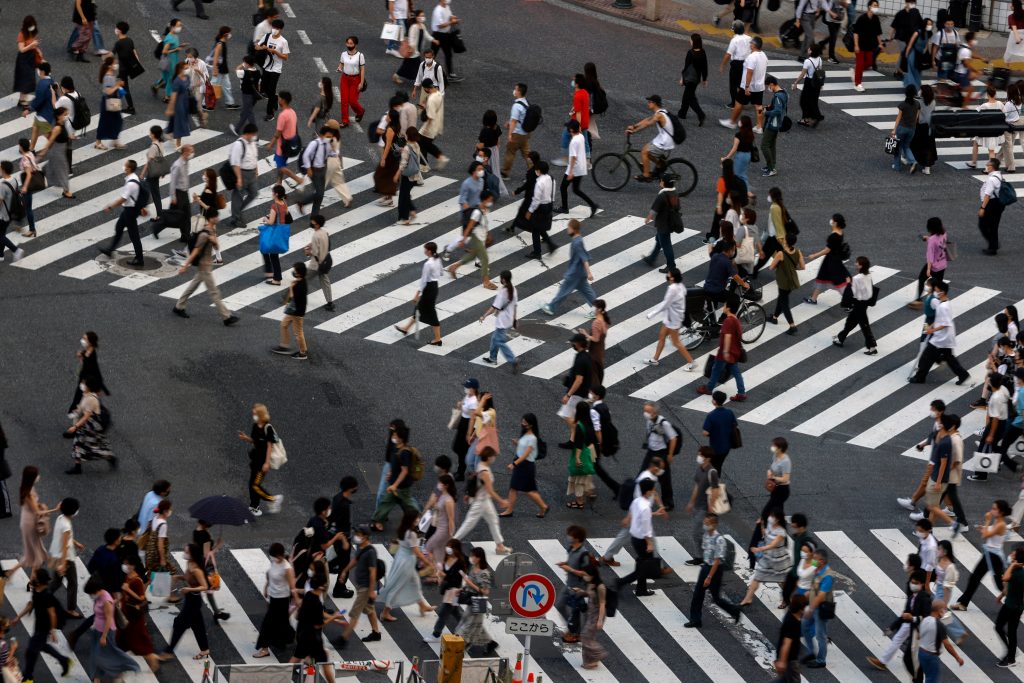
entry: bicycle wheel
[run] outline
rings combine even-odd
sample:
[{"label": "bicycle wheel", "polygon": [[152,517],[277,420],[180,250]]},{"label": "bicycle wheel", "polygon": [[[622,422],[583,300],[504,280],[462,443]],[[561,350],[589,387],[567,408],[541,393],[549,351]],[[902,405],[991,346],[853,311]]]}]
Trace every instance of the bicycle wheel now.
[{"label": "bicycle wheel", "polygon": [[591,173],[596,184],[602,189],[609,191],[617,191],[623,188],[630,179],[631,169],[628,157],[624,154],[608,152],[602,155],[593,162]]},{"label": "bicycle wheel", "polygon": [[704,324],[694,323],[688,328],[684,327],[680,329],[679,335],[682,342],[687,349],[692,351],[699,347],[707,338],[709,334],[708,328]]},{"label": "bicycle wheel", "polygon": [[740,320],[742,329],[742,341],[746,344],[751,344],[759,339],[765,329],[766,323],[766,314],[764,309],[760,304],[747,301],[742,306],[738,316]]},{"label": "bicycle wheel", "polygon": [[674,159],[669,161],[666,167],[666,171],[675,174],[678,178],[676,186],[677,191],[680,196],[684,197],[690,194],[696,187],[698,180],[698,174],[696,169],[693,164],[684,159]]}]

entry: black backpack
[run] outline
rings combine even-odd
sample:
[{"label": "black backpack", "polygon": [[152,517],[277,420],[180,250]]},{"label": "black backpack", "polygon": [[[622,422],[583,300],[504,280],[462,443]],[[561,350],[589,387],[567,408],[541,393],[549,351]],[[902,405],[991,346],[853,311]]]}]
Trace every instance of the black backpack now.
[{"label": "black backpack", "polygon": [[678,117],[667,110],[663,109],[659,111],[665,114],[671,124],[673,129],[672,138],[675,144],[682,144],[686,139],[686,133],[682,123]]},{"label": "black backpack", "polygon": [[625,511],[629,510],[633,499],[633,495],[636,484],[636,477],[629,477],[620,483],[617,493],[617,501],[620,508]]},{"label": "black backpack", "polygon": [[23,197],[17,187],[9,183],[4,182],[11,189],[11,197],[10,204],[5,206],[10,219],[14,221],[22,221],[26,216],[26,209]]},{"label": "black backpack", "polygon": [[111,415],[109,409],[101,404],[97,417],[98,424],[103,432],[108,431],[112,423]]},{"label": "black backpack", "polygon": [[138,195],[135,204],[135,208],[140,210],[147,207],[151,200],[151,195],[147,184],[137,179],[129,181],[138,185]]},{"label": "black backpack", "polygon": [[534,104],[530,104],[524,97],[519,100],[525,105],[525,113],[523,119],[520,124],[523,130],[528,133],[532,132],[543,122],[541,106]]},{"label": "black backpack", "polygon": [[601,430],[601,456],[614,456],[618,451],[620,446],[618,432],[612,421],[609,409],[606,404],[601,403],[594,407],[600,418]]},{"label": "black backpack", "polygon": [[671,232],[679,234],[684,232],[684,224],[677,195],[674,206],[672,201],[668,201],[666,210],[667,222],[669,228]]},{"label": "black backpack", "polygon": [[599,87],[591,92],[592,101],[591,102],[591,113],[597,115],[602,114],[607,111],[609,105],[606,93],[602,88]]},{"label": "black backpack", "polygon": [[[200,235],[204,233],[208,235],[210,234],[208,230],[205,229],[190,233],[187,239],[187,249],[190,255],[195,250],[198,244]],[[201,253],[199,258],[203,258]]]},{"label": "black backpack", "polygon": [[77,94],[73,97],[69,96],[73,104],[73,110],[71,120],[72,127],[77,131],[84,131],[91,121],[91,112],[86,99],[81,94]]}]

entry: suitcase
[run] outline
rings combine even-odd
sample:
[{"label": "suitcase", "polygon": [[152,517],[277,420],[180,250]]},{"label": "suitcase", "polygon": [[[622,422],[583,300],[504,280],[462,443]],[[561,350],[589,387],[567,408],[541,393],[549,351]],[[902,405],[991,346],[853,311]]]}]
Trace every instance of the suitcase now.
[{"label": "suitcase", "polygon": [[996,137],[1002,136],[1008,129],[1003,112],[999,110],[976,111],[972,110],[958,110],[954,111],[934,111],[931,122],[933,134],[938,138]]}]

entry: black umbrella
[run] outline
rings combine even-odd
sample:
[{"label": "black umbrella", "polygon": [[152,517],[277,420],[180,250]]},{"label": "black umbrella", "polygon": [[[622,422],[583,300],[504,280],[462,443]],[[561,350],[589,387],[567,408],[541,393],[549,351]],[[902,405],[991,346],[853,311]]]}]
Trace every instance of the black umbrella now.
[{"label": "black umbrella", "polygon": [[193,518],[205,520],[212,525],[242,526],[255,520],[255,516],[250,512],[248,504],[235,498],[224,495],[206,497],[198,501],[189,508],[189,513]]}]

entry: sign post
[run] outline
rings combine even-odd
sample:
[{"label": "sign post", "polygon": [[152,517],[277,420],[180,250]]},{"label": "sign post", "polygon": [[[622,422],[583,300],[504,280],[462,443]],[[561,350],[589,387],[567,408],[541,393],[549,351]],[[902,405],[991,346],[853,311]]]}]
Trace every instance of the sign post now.
[{"label": "sign post", "polygon": [[[526,619],[540,619],[551,609],[555,600],[555,590],[551,580],[540,574],[533,573],[520,576],[513,582],[509,590],[509,605],[516,614]],[[524,681],[528,676],[531,640],[533,632],[526,629],[525,634],[523,665],[523,673]]]}]

